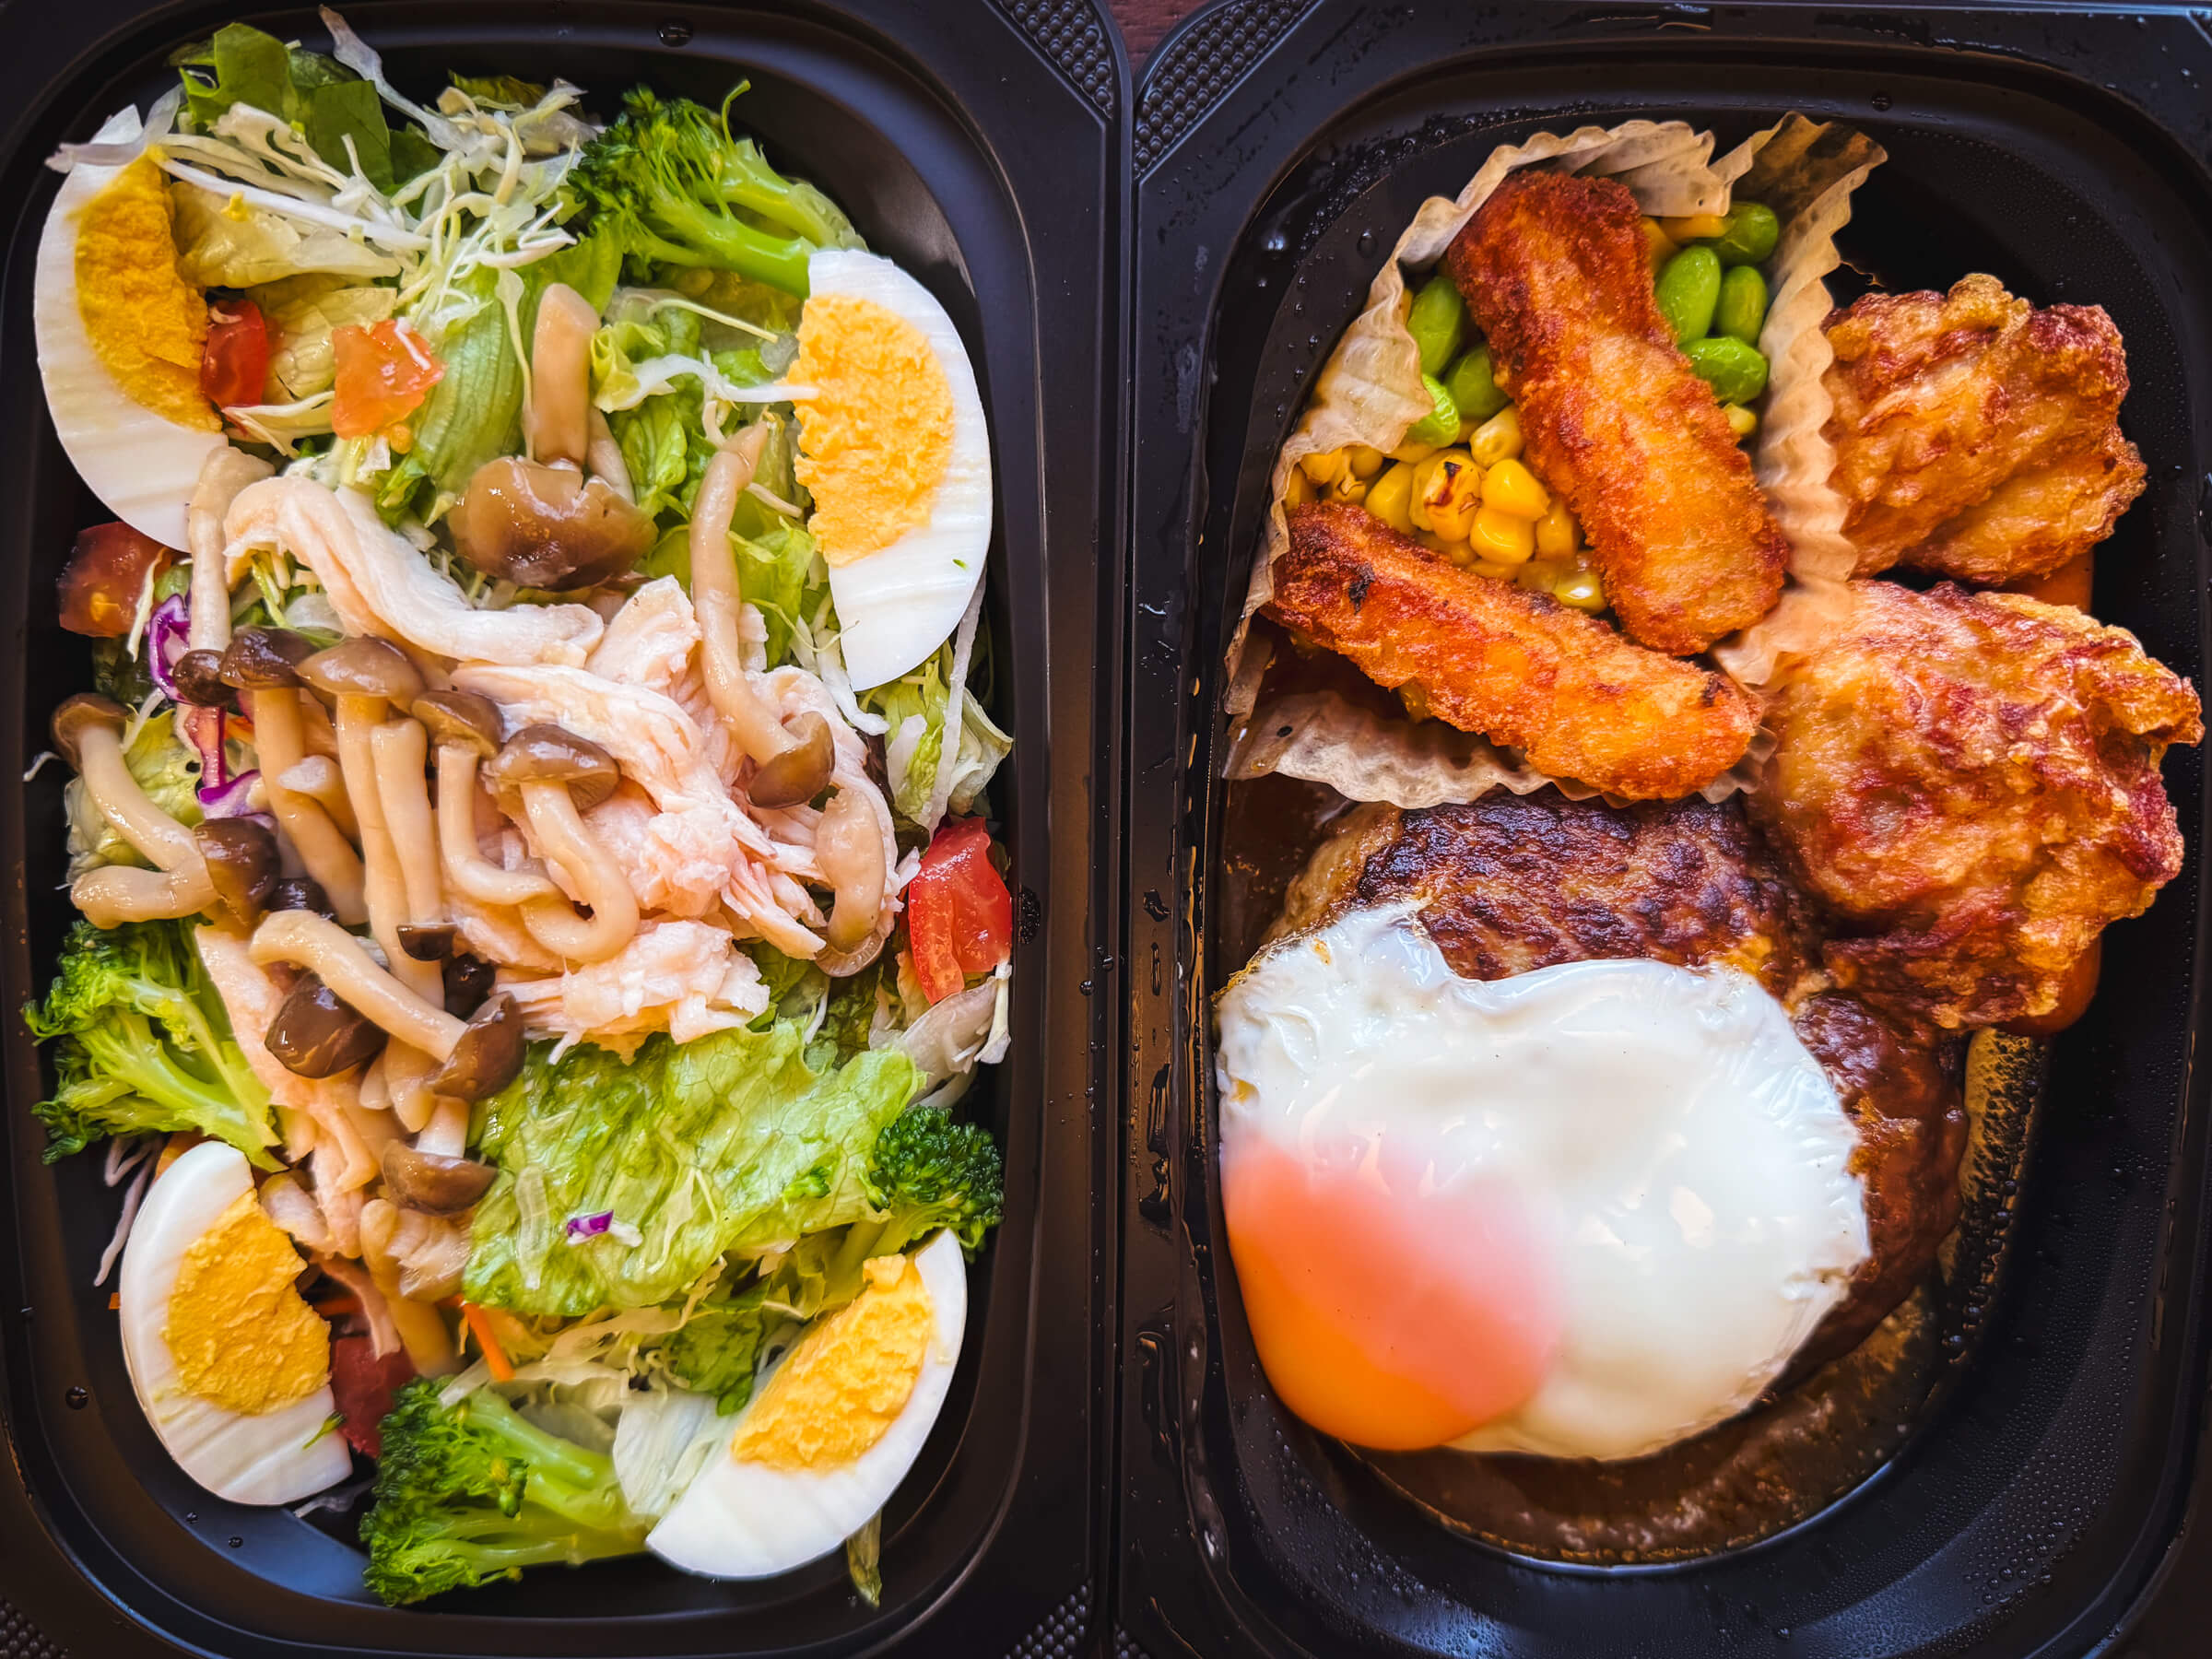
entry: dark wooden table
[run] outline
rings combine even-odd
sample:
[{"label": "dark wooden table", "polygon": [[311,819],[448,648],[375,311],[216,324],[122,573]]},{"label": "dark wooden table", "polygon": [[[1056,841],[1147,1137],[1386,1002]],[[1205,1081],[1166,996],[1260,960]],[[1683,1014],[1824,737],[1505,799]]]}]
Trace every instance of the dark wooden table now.
[{"label": "dark wooden table", "polygon": [[1109,0],[1110,7],[1122,30],[1133,66],[1140,68],[1155,46],[1176,23],[1206,4],[1206,0]]}]

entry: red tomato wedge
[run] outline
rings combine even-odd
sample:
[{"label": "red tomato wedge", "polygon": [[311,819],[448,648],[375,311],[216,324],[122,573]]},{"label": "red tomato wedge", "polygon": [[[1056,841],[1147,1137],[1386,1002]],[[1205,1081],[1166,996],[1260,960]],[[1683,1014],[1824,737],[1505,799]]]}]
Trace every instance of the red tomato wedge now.
[{"label": "red tomato wedge", "polygon": [[265,321],[257,305],[247,300],[214,302],[209,308],[209,324],[200,372],[201,390],[218,407],[259,404],[262,397],[271,352]]},{"label": "red tomato wedge", "polygon": [[72,631],[96,638],[121,638],[130,633],[148,582],[168,564],[171,551],[124,523],[117,522],[89,527],[79,534],[57,582],[61,626]]},{"label": "red tomato wedge", "polygon": [[936,832],[906,891],[907,921],[915,971],[924,993],[933,1004],[964,988],[966,974],[990,972],[1009,958],[1012,941],[1012,903],[1007,887],[990,859],[990,838],[982,818],[948,819]]},{"label": "red tomato wedge", "polygon": [[387,320],[366,325],[351,324],[334,329],[335,394],[332,415],[334,431],[343,439],[364,438],[396,429],[405,417],[419,406],[429,391],[443,376],[444,369],[419,335],[401,321]]},{"label": "red tomato wedge", "polygon": [[355,1450],[373,1458],[381,1455],[381,1423],[392,1407],[394,1394],[417,1373],[404,1349],[395,1349],[380,1359],[374,1356],[372,1341],[366,1335],[336,1335],[331,1343],[331,1385],[336,1407],[343,1418],[341,1432]]}]

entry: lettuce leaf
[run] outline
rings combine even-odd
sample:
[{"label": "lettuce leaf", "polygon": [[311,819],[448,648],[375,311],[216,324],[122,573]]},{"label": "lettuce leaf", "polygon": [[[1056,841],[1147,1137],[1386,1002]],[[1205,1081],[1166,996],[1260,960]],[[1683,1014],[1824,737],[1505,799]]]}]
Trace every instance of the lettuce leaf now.
[{"label": "lettuce leaf", "polygon": [[195,287],[253,288],[307,272],[328,272],[360,283],[398,275],[400,262],[340,230],[311,224],[241,201],[235,205],[211,192],[187,184],[171,191],[180,276]]},{"label": "lettuce leaf", "polygon": [[330,338],[337,326],[372,324],[391,316],[398,297],[395,288],[350,285],[342,276],[311,272],[260,286],[247,294],[261,309],[270,335],[269,375],[285,400],[305,400],[333,387],[335,359]]},{"label": "lettuce leaf", "polygon": [[[406,129],[394,135],[375,86],[324,54],[289,46],[250,25],[232,22],[206,41],[180,50],[170,60],[180,71],[190,124],[198,131],[209,128],[238,102],[279,117],[301,131],[319,158],[343,173],[352,171],[346,140],[350,138],[363,175],[381,191],[388,194],[440,158],[435,148]],[[397,141],[405,135],[416,141],[404,147]]]},{"label": "lettuce leaf", "polygon": [[[514,1084],[479,1107],[478,1147],[501,1171],[477,1211],[464,1291],[470,1300],[533,1314],[580,1315],[597,1308],[653,1306],[683,1293],[725,1252],[787,1246],[806,1234],[853,1222],[868,1212],[861,1180],[877,1135],[916,1092],[921,1076],[902,1053],[872,1051],[834,1070],[815,1071],[803,1055],[804,1027],[781,1019],[764,1029],[726,1030],[680,1046],[657,1034],[628,1062],[594,1046],[577,1046],[557,1061],[539,1044]],[[622,1227],[571,1243],[566,1221],[608,1211]]]}]

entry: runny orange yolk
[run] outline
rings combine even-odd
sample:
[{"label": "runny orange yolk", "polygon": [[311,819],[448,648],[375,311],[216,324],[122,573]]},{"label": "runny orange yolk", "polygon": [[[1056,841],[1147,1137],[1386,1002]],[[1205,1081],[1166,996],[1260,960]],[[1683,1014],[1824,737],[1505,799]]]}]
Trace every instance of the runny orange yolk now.
[{"label": "runny orange yolk", "polygon": [[877,551],[926,523],[951,455],[954,417],[950,382],[928,339],[913,324],[871,300],[829,293],[806,300],[790,378],[811,391],[794,404],[801,428],[796,476],[815,499],[810,529],[828,564],[841,566]]},{"label": "runny orange yolk", "polygon": [[1223,1194],[1229,1238],[1245,1313],[1268,1381],[1285,1406],[1316,1429],[1356,1444],[1387,1451],[1439,1446],[1516,1408],[1535,1394],[1550,1365],[1562,1323],[1541,1231],[1511,1188],[1496,1182],[1434,1182],[1426,1169],[1388,1147],[1344,1146],[1314,1157],[1259,1140],[1224,1154]]}]

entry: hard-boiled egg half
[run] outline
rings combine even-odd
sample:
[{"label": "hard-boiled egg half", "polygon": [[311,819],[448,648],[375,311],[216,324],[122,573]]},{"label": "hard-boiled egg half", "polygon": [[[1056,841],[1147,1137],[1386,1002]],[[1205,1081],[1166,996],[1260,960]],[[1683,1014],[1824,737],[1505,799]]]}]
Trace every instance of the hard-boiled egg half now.
[{"label": "hard-boiled egg half", "polygon": [[[149,157],[119,167],[76,165],[63,183],[43,227],[34,268],[34,333],[47,402],[64,449],[89,488],[118,518],[169,547],[184,547],[186,502],[208,452],[224,443],[219,415],[200,390],[200,370],[208,321],[205,299],[178,274],[167,178]],[[142,130],[135,107],[111,117],[96,136],[100,143],[127,143]]]},{"label": "hard-boiled egg half", "polygon": [[856,1300],[814,1325],[755,1392],[724,1447],[718,1448],[646,1540],[649,1549],[680,1569],[716,1578],[752,1579],[788,1571],[837,1549],[882,1509],[918,1455],[945,1400],[964,1332],[967,1269],[957,1240],[947,1231],[910,1255],[878,1258],[867,1264],[867,1283]]},{"label": "hard-boiled egg half", "polygon": [[953,633],[982,574],[993,517],[990,444],[973,371],[957,331],[937,300],[889,260],[865,252],[826,249],[813,253],[790,382],[806,390],[794,402],[800,427],[797,477],[815,499],[809,527],[828,565],[846,669],[855,688],[865,689],[899,678],[929,657]]},{"label": "hard-boiled egg half", "polygon": [[272,1505],[294,1502],[346,1478],[352,1464],[346,1441],[331,1426],[336,1406],[329,1386],[329,1328],[294,1287],[303,1264],[288,1239],[261,1210],[246,1159],[228,1145],[208,1141],[188,1150],[154,1182],[134,1225],[123,1261],[119,1303],[124,1357],[139,1402],[166,1450],[191,1478],[220,1498],[243,1504]]},{"label": "hard-boiled egg half", "polygon": [[1611,1460],[1649,1453],[1743,1411],[1779,1379],[1870,1253],[1864,1193],[1849,1164],[1858,1135],[1822,1068],[1798,1040],[1781,1004],[1747,974],[1640,959],[1578,961],[1488,982],[1460,979],[1406,910],[1353,910],[1324,928],[1271,947],[1219,998],[1220,1169],[1228,1237],[1255,1348],[1278,1398],[1316,1428],[1355,1443],[1394,1451],[1438,1447]]}]

